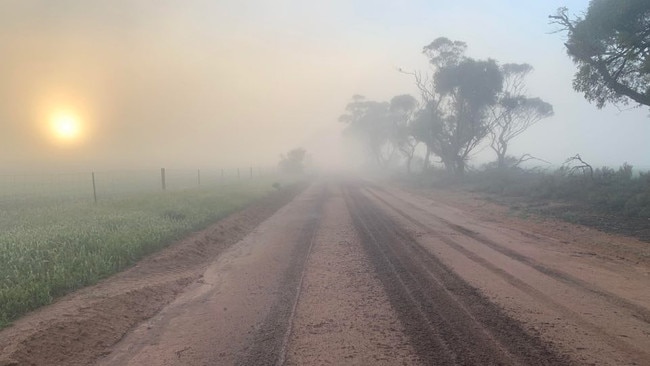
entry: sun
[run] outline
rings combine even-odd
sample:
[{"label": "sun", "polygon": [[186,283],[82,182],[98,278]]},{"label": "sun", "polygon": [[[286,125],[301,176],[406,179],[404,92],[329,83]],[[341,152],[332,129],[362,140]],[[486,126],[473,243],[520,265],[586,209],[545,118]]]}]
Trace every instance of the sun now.
[{"label": "sun", "polygon": [[71,142],[76,140],[80,137],[81,131],[81,125],[79,117],[72,113],[68,112],[60,112],[52,115],[50,120],[51,130],[53,134],[58,140]]}]

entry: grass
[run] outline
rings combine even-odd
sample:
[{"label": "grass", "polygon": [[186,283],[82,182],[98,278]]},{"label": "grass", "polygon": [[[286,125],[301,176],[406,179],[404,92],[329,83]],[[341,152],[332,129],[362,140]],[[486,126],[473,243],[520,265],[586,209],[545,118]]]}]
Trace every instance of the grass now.
[{"label": "grass", "polygon": [[0,329],[27,312],[50,303],[56,298],[106,277],[130,266],[145,256],[159,250],[192,231],[201,229],[273,190],[272,181],[263,179],[234,185],[169,192],[150,193],[132,197],[99,201],[96,205],[85,200],[69,201],[56,199],[20,200],[7,200],[0,202],[0,317]]}]

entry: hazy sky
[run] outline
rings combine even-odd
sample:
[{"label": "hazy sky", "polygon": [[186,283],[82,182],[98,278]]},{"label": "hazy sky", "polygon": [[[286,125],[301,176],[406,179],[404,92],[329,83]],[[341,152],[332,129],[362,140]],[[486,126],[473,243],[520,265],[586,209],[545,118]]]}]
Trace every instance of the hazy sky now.
[{"label": "hazy sky", "polygon": [[[428,65],[420,49],[439,36],[468,42],[468,54],[477,58],[494,58],[501,62],[528,62],[536,68],[528,80],[529,92],[555,105],[555,116],[539,123],[514,142],[512,154],[529,153],[558,164],[576,152],[595,164],[619,165],[625,161],[650,170],[650,120],[647,107],[622,112],[613,107],[599,110],[570,89],[575,68],[563,49],[563,34],[550,34],[554,29],[546,17],[562,5],[576,14],[586,10],[589,1],[420,1],[309,1],[305,0],[243,1],[126,1],[3,0],[0,4],[0,164],[3,169],[49,165],[78,169],[96,169],[130,167],[206,167],[277,164],[279,154],[299,145],[311,150],[314,161],[344,160],[337,141],[342,126],[337,120],[353,93],[375,100],[389,100],[393,95],[416,92],[411,79],[395,69],[425,70]],[[50,126],[55,114],[68,113],[80,122],[79,137],[67,142],[54,138]],[[489,151],[482,152],[478,159],[492,159]]]}]

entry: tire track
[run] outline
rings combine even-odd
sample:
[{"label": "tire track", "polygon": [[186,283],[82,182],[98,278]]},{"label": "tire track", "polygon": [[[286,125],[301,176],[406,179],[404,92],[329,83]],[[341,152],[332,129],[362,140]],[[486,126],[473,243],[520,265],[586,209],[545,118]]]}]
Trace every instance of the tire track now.
[{"label": "tire track", "polygon": [[316,235],[320,226],[320,216],[319,218],[319,222],[315,224],[313,228],[310,228],[312,232],[307,251],[302,267],[300,278],[294,290],[295,292],[294,299],[287,322],[287,328],[285,331],[281,347],[279,351],[277,359],[275,363],[276,366],[281,366],[285,365],[289,342],[292,334],[296,311],[302,292],[305,275],[309,258],[313,250]]},{"label": "tire track", "polygon": [[[524,264],[541,273],[581,291],[594,294],[612,304],[616,306],[625,308],[631,312],[634,317],[646,323],[650,324],[650,310],[629,301],[619,296],[573,276],[565,272],[550,268],[535,260],[519,253],[487,238],[481,234],[465,227],[451,222],[409,202],[404,201],[407,205],[436,219],[455,231],[469,237],[482,244],[514,260]],[[380,201],[409,220],[421,226],[422,224],[410,216],[389,203],[370,189],[366,191]],[[398,199],[395,195],[387,191],[380,187],[374,186],[373,189],[384,193]],[[434,230],[427,226],[427,230]]]},{"label": "tire track", "polygon": [[339,184],[335,182],[326,201],[320,226],[316,235],[313,250],[309,257],[300,299],[292,329],[285,365],[360,365],[391,366],[396,365],[409,366],[422,365],[422,361],[411,345],[410,341],[362,245],[347,208]]},{"label": "tire track", "polygon": [[313,247],[314,239],[320,225],[324,203],[327,195],[327,188],[323,188],[317,199],[316,208],[303,228],[301,233],[297,240],[299,244],[292,253],[290,263],[283,277],[282,283],[278,291],[278,297],[265,319],[250,340],[248,346],[238,358],[236,365],[276,366],[284,365],[286,357],[288,343],[291,335],[296,309],[300,296],[307,263]]},{"label": "tire track", "polygon": [[401,228],[360,192],[359,187],[347,187],[346,200],[354,222],[362,238],[363,245],[369,256],[377,273],[412,340],[414,347],[428,364],[463,365],[490,364],[521,365],[560,365],[569,364],[568,359],[556,354],[538,338],[525,332],[519,323],[506,315],[499,307],[492,303],[447,267],[437,258],[421,247]]},{"label": "tire track", "polygon": [[[430,226],[419,221],[410,215],[389,203],[371,191],[367,190],[368,193],[388,207],[412,223],[424,230],[435,235],[441,241],[474,262],[503,279],[508,283],[527,294],[545,303],[559,313],[573,320],[582,327],[602,336],[609,338],[612,345],[625,353],[639,355],[644,359],[650,358],[650,354],[620,339],[614,334],[610,334],[608,330],[596,324],[590,322],[577,312],[557,302],[553,298],[500,268],[492,263],[466,248],[446,235],[440,233]],[[455,227],[462,228],[456,231],[482,243],[483,242],[475,238],[479,234],[434,215],[432,216],[453,228]],[[468,235],[464,232],[471,232],[476,235]],[[540,272],[552,278],[556,278],[543,272]],[[507,255],[510,259],[518,260]],[[519,253],[517,257],[523,257]],[[419,209],[424,212],[429,213],[421,209]]]}]

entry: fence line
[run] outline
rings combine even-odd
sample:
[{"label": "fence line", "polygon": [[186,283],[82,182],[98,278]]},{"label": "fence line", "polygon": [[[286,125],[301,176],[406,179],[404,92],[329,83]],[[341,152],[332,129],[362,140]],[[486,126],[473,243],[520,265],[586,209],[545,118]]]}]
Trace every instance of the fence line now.
[{"label": "fence line", "polygon": [[252,179],[273,173],[273,169],[263,169],[250,166],[248,175],[241,174],[240,168],[222,169],[170,169],[166,168],[141,170],[107,171],[95,171],[79,173],[29,174],[0,174],[0,200],[15,199],[47,198],[66,199],[87,199],[94,202],[104,199],[116,198],[133,194],[150,192],[171,191],[213,186],[234,183],[247,179]]}]

